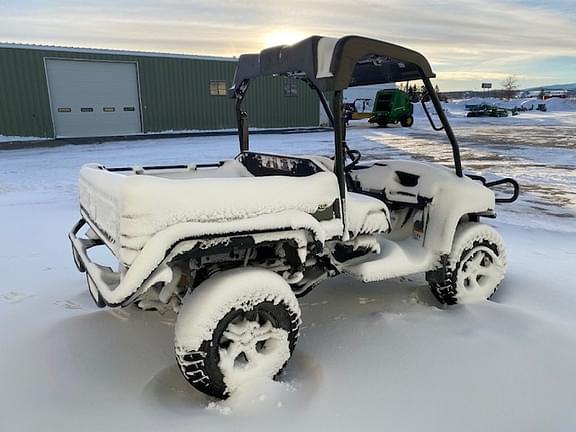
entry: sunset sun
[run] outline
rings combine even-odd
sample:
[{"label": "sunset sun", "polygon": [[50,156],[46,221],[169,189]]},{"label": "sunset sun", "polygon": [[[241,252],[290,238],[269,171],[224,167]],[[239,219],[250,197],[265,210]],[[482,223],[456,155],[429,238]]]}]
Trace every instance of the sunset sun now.
[{"label": "sunset sun", "polygon": [[290,45],[295,43],[305,38],[306,36],[303,32],[284,29],[276,30],[266,33],[263,38],[264,43],[266,47],[281,45]]}]

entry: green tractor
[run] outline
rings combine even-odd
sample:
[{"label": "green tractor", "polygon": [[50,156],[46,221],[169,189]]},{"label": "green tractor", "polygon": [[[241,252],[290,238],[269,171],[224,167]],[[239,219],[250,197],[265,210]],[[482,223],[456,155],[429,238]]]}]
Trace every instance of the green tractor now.
[{"label": "green tractor", "polygon": [[385,89],[377,92],[371,116],[368,122],[377,124],[381,127],[385,127],[389,124],[395,124],[399,122],[404,127],[410,127],[414,124],[413,111],[413,107],[406,92],[398,89]]}]

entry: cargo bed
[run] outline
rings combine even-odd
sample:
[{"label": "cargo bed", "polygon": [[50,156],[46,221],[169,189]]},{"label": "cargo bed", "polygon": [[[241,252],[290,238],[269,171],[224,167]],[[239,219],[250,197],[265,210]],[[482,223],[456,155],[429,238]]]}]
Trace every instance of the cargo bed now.
[{"label": "cargo bed", "polygon": [[238,159],[212,165],[116,168],[108,169],[100,165],[85,165],[80,171],[80,202],[82,216],[99,235],[124,266],[129,266],[142,248],[155,234],[177,224],[193,222],[198,223],[228,222],[291,210],[312,214],[331,206],[338,199],[338,188],[334,174],[318,167],[307,175],[281,176],[269,171],[248,170],[242,161]]}]

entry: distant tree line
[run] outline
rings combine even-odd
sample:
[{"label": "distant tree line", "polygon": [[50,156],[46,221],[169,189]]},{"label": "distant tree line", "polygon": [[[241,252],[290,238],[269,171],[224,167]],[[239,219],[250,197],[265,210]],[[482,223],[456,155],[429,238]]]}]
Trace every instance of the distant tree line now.
[{"label": "distant tree line", "polygon": [[[478,97],[491,97],[503,99],[511,99],[522,94],[519,89],[519,79],[514,75],[509,75],[503,79],[499,89],[494,89],[470,91],[461,91],[441,92],[437,84],[435,90],[441,100],[446,101],[449,99],[454,99]],[[414,84],[407,82],[399,88],[407,93],[410,100],[415,103],[420,101],[424,94],[424,100],[428,101],[427,91],[423,85]],[[537,98],[542,99],[550,97],[543,87],[539,92]],[[571,96],[570,92],[566,92],[567,96]],[[537,96],[532,92],[533,97]]]},{"label": "distant tree line", "polygon": [[[406,82],[402,89],[406,92],[411,102],[415,103],[420,101],[424,94],[424,100],[429,102],[429,98],[427,94],[427,91],[424,85],[417,86],[416,84],[411,85],[410,82]],[[435,91],[438,95],[441,101],[447,98],[441,93],[438,85],[435,86]]]}]

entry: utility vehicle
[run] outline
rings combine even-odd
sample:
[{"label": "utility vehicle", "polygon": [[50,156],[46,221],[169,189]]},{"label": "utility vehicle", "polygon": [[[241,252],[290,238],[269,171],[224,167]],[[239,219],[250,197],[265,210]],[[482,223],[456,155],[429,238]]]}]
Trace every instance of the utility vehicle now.
[{"label": "utility vehicle", "polygon": [[381,127],[385,127],[389,124],[394,124],[399,123],[404,127],[410,127],[414,124],[413,111],[413,106],[407,93],[399,89],[384,89],[378,91],[375,98],[372,115],[368,122],[377,124]]},{"label": "utility vehicle", "polygon": [[[500,234],[480,220],[495,217],[495,193],[489,188],[505,182],[514,186],[514,195],[502,200],[513,201],[518,195],[518,184],[509,178],[490,183],[480,176],[464,176],[458,145],[430,80],[434,75],[427,60],[417,52],[381,41],[351,35],[338,39],[313,36],[291,46],[279,46],[239,57],[231,95],[235,101],[241,151],[235,159],[211,164],[110,168],[95,163],[82,167],[79,180],[81,218],[69,234],[78,270],[86,273],[89,291],[98,307],[123,307],[134,303],[141,308],[178,311],[175,333],[176,360],[186,380],[200,391],[223,398],[256,376],[276,376],[291,356],[299,334],[300,314],[298,299],[327,278],[344,273],[367,283],[424,271],[435,296],[442,304],[470,303],[488,299],[496,290],[506,270],[506,254]],[[422,80],[442,126],[452,147],[454,170],[435,164],[405,160],[389,160],[360,164],[360,152],[347,147],[342,91],[349,86]],[[334,128],[334,158],[250,152],[247,117],[242,107],[250,82],[264,76],[287,76],[302,80],[315,90]],[[94,262],[90,249],[104,245],[118,260],[117,270]],[[323,92],[333,95],[330,104]]]}]

